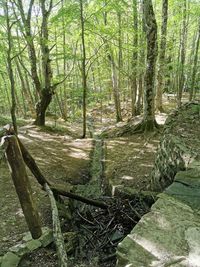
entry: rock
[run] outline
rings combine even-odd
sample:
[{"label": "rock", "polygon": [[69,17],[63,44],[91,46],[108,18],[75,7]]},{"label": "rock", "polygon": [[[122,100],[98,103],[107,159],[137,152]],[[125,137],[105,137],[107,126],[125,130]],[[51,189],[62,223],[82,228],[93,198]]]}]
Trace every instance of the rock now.
[{"label": "rock", "polygon": [[[42,227],[42,236],[38,239],[42,246],[45,247],[49,245],[49,244],[53,242],[53,233],[51,229],[47,227]],[[26,232],[22,240],[26,242],[28,242],[32,240],[32,237],[30,232]]]},{"label": "rock", "polygon": [[17,256],[21,257],[30,251],[29,250],[27,247],[26,243],[22,243],[24,244],[18,244],[10,248],[9,251],[16,254]]},{"label": "rock", "polygon": [[[132,231],[118,246],[117,254],[118,258],[117,267],[132,266],[142,267],[145,266],[153,266],[157,267],[170,266],[174,264],[174,266],[200,267],[199,251],[200,243],[200,216],[185,202],[173,195],[169,195],[165,193],[162,193],[154,205],[152,206],[151,211],[144,216],[142,218]],[[189,246],[190,251],[187,250]]]},{"label": "rock", "polygon": [[26,232],[23,238],[21,239],[26,242],[32,240],[32,237],[30,232]]},{"label": "rock", "polygon": [[42,235],[39,239],[40,243],[41,241],[42,247],[46,247],[47,246],[53,242],[53,232],[50,228],[46,227],[43,227],[42,230],[43,234]]},{"label": "rock", "polygon": [[37,249],[41,247],[42,245],[42,243],[38,240],[30,240],[32,241],[28,241],[26,244],[27,248],[28,248],[29,252],[32,252]]},{"label": "rock", "polygon": [[[169,115],[164,127],[163,136],[161,140],[154,167],[151,174],[151,189],[160,192],[172,183],[176,173],[182,170],[183,171],[190,168],[200,168],[200,162],[199,158],[200,150],[200,141],[198,137],[198,133],[200,128],[199,117],[199,111],[200,104],[191,103],[182,106],[176,113]],[[194,121],[192,114],[196,115]]]},{"label": "rock", "polygon": [[1,267],[17,267],[20,261],[20,257],[15,254],[11,252],[7,252],[2,258],[2,260]]},{"label": "rock", "polygon": [[9,251],[16,254],[17,256],[21,257],[28,253],[33,251],[37,249],[42,246],[42,243],[38,240],[33,240],[33,239],[25,243],[19,244],[16,245],[10,248]]}]

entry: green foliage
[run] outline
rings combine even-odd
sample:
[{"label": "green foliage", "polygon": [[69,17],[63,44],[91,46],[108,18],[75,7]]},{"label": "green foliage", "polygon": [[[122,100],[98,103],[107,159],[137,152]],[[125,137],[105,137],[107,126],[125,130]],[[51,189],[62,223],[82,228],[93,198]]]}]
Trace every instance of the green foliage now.
[{"label": "green foliage", "polygon": [[[125,0],[110,0],[106,1],[98,0],[83,1],[84,15],[87,82],[88,86],[87,99],[89,109],[94,107],[100,101],[107,103],[112,97],[112,80],[110,63],[108,59],[108,51],[113,54],[117,78],[121,77],[120,93],[124,101],[130,100],[130,92],[133,67],[132,59],[134,53],[138,52],[137,77],[139,84],[139,77],[144,78],[146,45],[145,36],[143,31],[142,1],[138,1],[138,47],[133,47],[133,40],[137,32],[133,25],[133,2]],[[52,83],[55,84],[64,81],[55,89],[58,99],[48,108],[51,112],[55,110],[60,115],[67,109],[68,119],[82,116],[82,60],[80,10],[80,0],[63,0],[54,7],[50,15],[48,43],[52,70]],[[18,19],[12,26],[12,40],[13,44],[11,53],[13,58],[12,62],[16,88],[18,116],[32,115],[34,106],[38,100],[38,94],[35,90],[31,75],[31,68],[28,51],[24,34],[24,30],[21,26],[22,21],[20,17],[18,7],[15,6],[15,15],[12,4],[8,6],[10,17],[13,22],[16,15]],[[176,92],[179,73],[181,69],[180,60],[180,36],[182,29],[183,13],[182,15],[183,0],[169,0],[169,11],[165,70],[165,90],[169,92]],[[194,52],[200,9],[199,1],[188,0],[188,25],[186,49],[186,59],[184,69],[185,81],[185,89],[189,90],[191,83],[191,76],[194,58]],[[9,113],[10,85],[6,63],[8,45],[5,27],[6,21],[3,10],[2,3],[0,3],[1,12],[0,17],[0,59],[1,63],[0,76],[0,112]],[[41,9],[35,2],[32,12],[31,29],[33,36],[28,38],[34,42],[36,52],[38,73],[41,82],[43,85],[42,70],[41,42],[48,42],[41,38]],[[158,42],[160,42],[160,30],[162,22],[162,0],[154,1],[154,6],[158,27]],[[195,87],[199,87],[199,60],[198,62]],[[122,67],[119,71],[119,57],[120,53],[122,57]],[[21,71],[22,79],[17,71],[19,67]],[[33,109],[29,108],[31,100]],[[22,88],[23,82],[27,91]],[[119,14],[121,19],[119,30]],[[27,17],[27,5],[25,10]],[[17,68],[16,61],[20,65]]]}]

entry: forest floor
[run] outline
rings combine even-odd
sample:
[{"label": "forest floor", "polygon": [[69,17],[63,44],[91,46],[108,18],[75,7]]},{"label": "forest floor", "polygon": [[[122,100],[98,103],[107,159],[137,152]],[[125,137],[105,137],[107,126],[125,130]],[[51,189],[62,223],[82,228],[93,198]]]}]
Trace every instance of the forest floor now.
[{"label": "forest floor", "polygon": [[[85,184],[90,180],[90,174],[91,158],[93,147],[93,142],[92,138],[82,139],[77,138],[81,135],[81,124],[68,125],[63,122],[57,123],[58,127],[49,126],[41,129],[30,124],[20,127],[19,133],[19,137],[36,161],[46,178],[56,184],[61,184],[66,190],[70,191],[74,185]],[[104,176],[111,181],[111,184],[134,188],[138,190],[148,190],[149,174],[154,162],[155,153],[160,139],[160,133],[152,136],[148,136],[135,135],[130,137],[116,138],[109,139],[105,141],[105,157]],[[20,242],[24,233],[28,231],[24,218],[10,175],[6,162],[1,162],[0,183],[0,257],[12,246]],[[51,213],[49,201],[47,195],[42,190],[29,171],[27,172],[31,182],[34,197],[40,212],[43,226],[51,226]],[[37,251],[26,257],[26,260],[21,262],[20,267],[36,267],[41,266],[56,267],[56,253],[54,247]],[[96,131],[98,132],[102,126],[110,125],[113,121],[106,120],[101,124],[96,122]],[[162,114],[157,117],[160,124],[164,123],[167,114]],[[95,263],[91,263],[93,267]]]}]

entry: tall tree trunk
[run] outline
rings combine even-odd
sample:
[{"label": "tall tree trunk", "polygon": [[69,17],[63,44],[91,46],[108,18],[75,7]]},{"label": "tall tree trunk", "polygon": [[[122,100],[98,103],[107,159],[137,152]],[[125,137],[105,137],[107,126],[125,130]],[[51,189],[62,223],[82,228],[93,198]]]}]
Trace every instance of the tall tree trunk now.
[{"label": "tall tree trunk", "polygon": [[196,40],[196,45],[195,49],[193,68],[192,73],[191,88],[190,86],[189,100],[191,101],[195,95],[195,82],[197,70],[198,56],[199,47],[200,39],[200,20],[199,18],[198,29]]},{"label": "tall tree trunk", "polygon": [[137,76],[138,58],[138,13],[137,8],[138,8],[137,4],[137,0],[133,0],[133,21],[134,19],[133,25],[134,31],[133,46],[134,52],[133,50],[132,63],[132,70],[131,89],[131,99],[132,105],[131,103],[132,111],[132,116],[134,117],[136,114],[136,103],[137,85]]},{"label": "tall tree trunk", "polygon": [[85,138],[86,136],[86,122],[87,104],[86,105],[87,98],[87,82],[86,65],[86,56],[85,39],[85,26],[83,4],[83,0],[80,0],[80,13],[81,27],[81,31],[82,49],[82,78],[83,96],[83,133],[82,138]]},{"label": "tall tree trunk", "polygon": [[145,131],[149,131],[153,130],[156,122],[155,119],[155,91],[155,68],[157,56],[157,25],[153,8],[152,1],[150,0],[143,0],[144,14],[145,25],[146,25],[145,29],[147,41],[147,60],[146,65],[147,65],[145,77],[144,103],[144,115],[143,120],[145,127]]},{"label": "tall tree trunk", "polygon": [[[117,70],[116,66],[113,52],[108,43],[106,39],[104,37],[103,39],[105,44],[107,56],[110,63],[111,71],[112,87],[113,91],[113,95],[115,107],[116,115],[116,122],[118,122],[122,121],[121,108],[120,94],[119,91],[117,74]],[[107,25],[107,14],[105,11],[104,16],[104,24]]]},{"label": "tall tree trunk", "polygon": [[15,84],[13,70],[11,53],[13,44],[12,43],[12,38],[11,31],[12,27],[10,22],[8,6],[7,0],[4,4],[4,11],[6,18],[6,26],[8,42],[7,59],[8,73],[10,82],[11,96],[11,116],[14,129],[17,134],[17,128],[16,111],[16,99],[15,88]]},{"label": "tall tree trunk", "polygon": [[181,102],[183,90],[184,85],[185,81],[184,73],[185,65],[186,51],[187,33],[187,0],[184,0],[183,7],[183,21],[181,34],[180,43],[180,70],[178,87],[177,98],[177,104],[179,108],[181,106]]},{"label": "tall tree trunk", "polygon": [[122,121],[121,109],[120,98],[118,85],[117,72],[116,66],[114,60],[114,56],[111,50],[108,55],[108,58],[110,62],[111,68],[112,78],[112,82],[113,94],[115,106],[116,114],[116,121],[118,122]]},{"label": "tall tree trunk", "polygon": [[49,1],[48,10],[46,6],[46,0],[40,0],[40,4],[42,13],[42,19],[41,34],[40,38],[41,40],[42,62],[42,67],[43,85],[41,84],[38,73],[37,64],[37,59],[36,52],[34,44],[33,37],[31,30],[31,19],[32,11],[34,0],[30,0],[28,8],[28,13],[26,17],[23,5],[21,0],[17,0],[17,6],[19,10],[23,24],[21,26],[21,30],[24,34],[27,44],[28,49],[31,68],[31,73],[34,85],[37,92],[39,96],[39,100],[36,105],[36,119],[34,123],[37,125],[45,125],[45,116],[46,110],[50,103],[51,103],[52,97],[54,93],[53,87],[51,84],[52,72],[51,73],[50,59],[49,55],[50,51],[48,45],[48,21],[50,13],[52,9],[52,0]]},{"label": "tall tree trunk", "polygon": [[138,51],[139,49],[138,56],[138,68],[137,73],[139,78],[138,79],[138,94],[136,102],[136,115],[137,115],[141,114],[143,103],[144,82],[145,69],[146,63],[146,39],[144,34],[145,32],[145,25],[143,17],[144,17],[143,13],[143,2],[141,1],[142,2],[138,2],[138,19],[140,23],[138,24],[140,27],[138,31],[138,39],[139,37],[138,46]]},{"label": "tall tree trunk", "polygon": [[8,87],[4,73],[1,73],[1,75],[3,82],[6,94],[7,102],[8,102],[9,110],[11,107],[11,100],[10,99]]},{"label": "tall tree trunk", "polygon": [[48,46],[49,35],[48,30],[48,22],[50,14],[52,7],[52,0],[51,0],[47,9],[46,4],[47,6],[47,1],[45,0],[40,0],[40,4],[42,13],[42,21],[41,30],[40,43],[42,55],[42,63],[43,83],[43,87],[41,91],[40,98],[39,102],[37,103],[36,110],[36,119],[34,123],[41,126],[45,125],[45,117],[46,111],[48,107],[52,100],[52,98],[54,94],[54,89],[51,83],[52,79],[52,73],[50,61],[50,50]]},{"label": "tall tree trunk", "polygon": [[162,18],[161,37],[160,45],[159,62],[159,67],[157,79],[157,92],[156,103],[156,107],[158,111],[163,112],[162,97],[163,90],[164,84],[164,78],[165,60],[166,42],[167,34],[167,30],[168,12],[168,0],[163,0],[162,3]]},{"label": "tall tree trunk", "polygon": [[37,60],[35,48],[31,31],[31,20],[32,10],[34,2],[34,0],[31,0],[29,5],[27,18],[25,15],[24,8],[22,2],[22,0],[17,0],[17,6],[19,10],[23,24],[21,27],[21,31],[24,32],[24,37],[25,37],[28,49],[29,56],[31,68],[31,73],[35,88],[39,95],[41,94],[41,89],[42,87],[39,78],[37,68]]},{"label": "tall tree trunk", "polygon": [[20,68],[18,60],[15,61],[15,62],[17,69],[17,70],[21,84],[23,95],[25,99],[28,104],[28,107],[32,114],[34,114],[35,111],[34,106],[33,100],[31,96],[30,97],[30,93],[27,89],[23,74]]},{"label": "tall tree trunk", "polygon": [[[63,61],[63,67],[64,77],[65,77],[67,69],[66,54],[66,32],[65,19],[63,15],[62,19],[62,23],[63,37],[63,56],[64,54]],[[68,110],[67,99],[67,90],[66,81],[64,81],[63,86],[63,94],[64,96],[63,101],[64,99],[63,104],[63,117],[66,121],[67,119]],[[62,7],[64,7],[64,0],[62,2]]]},{"label": "tall tree trunk", "polygon": [[118,80],[117,84],[118,88],[118,92],[122,92],[123,85],[122,76],[123,61],[122,46],[122,15],[120,11],[117,13],[118,21]]}]

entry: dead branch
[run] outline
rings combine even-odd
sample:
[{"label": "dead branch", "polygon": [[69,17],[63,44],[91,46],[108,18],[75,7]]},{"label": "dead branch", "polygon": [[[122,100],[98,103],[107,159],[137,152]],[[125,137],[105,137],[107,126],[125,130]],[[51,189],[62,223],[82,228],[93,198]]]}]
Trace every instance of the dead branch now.
[{"label": "dead branch", "polygon": [[95,200],[84,197],[73,193],[58,189],[55,185],[52,185],[50,186],[54,194],[56,194],[71,198],[82,202],[90,205],[98,207],[103,209],[107,209],[108,207],[108,205],[103,202],[102,202]]},{"label": "dead branch", "polygon": [[53,234],[56,247],[59,264],[60,267],[67,267],[67,256],[65,248],[64,239],[61,230],[60,222],[59,218],[58,209],[56,203],[56,199],[55,201],[54,195],[52,191],[47,183],[46,184],[45,182],[44,187],[49,197],[51,205],[52,212],[53,228]]}]

